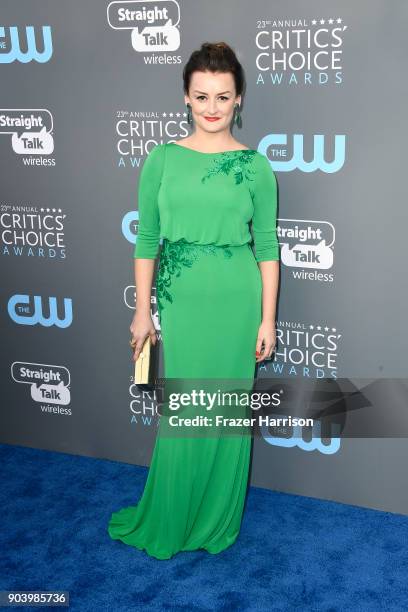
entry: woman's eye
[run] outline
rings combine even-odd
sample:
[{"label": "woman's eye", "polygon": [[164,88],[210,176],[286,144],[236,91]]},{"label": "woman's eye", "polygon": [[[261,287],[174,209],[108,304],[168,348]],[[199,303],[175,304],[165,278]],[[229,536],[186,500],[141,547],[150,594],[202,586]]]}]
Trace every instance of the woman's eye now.
[{"label": "woman's eye", "polygon": [[[199,96],[197,96],[197,100],[204,100],[206,97],[203,95]],[[230,99],[229,98],[225,96],[220,96],[220,99],[223,101]]]}]

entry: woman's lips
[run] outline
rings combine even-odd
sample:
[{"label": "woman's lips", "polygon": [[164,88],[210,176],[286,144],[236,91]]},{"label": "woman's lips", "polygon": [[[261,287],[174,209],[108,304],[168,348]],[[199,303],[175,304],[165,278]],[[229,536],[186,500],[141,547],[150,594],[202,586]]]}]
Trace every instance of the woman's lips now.
[{"label": "woman's lips", "polygon": [[204,118],[208,121],[216,121],[220,119],[219,117],[209,117],[205,116]]}]

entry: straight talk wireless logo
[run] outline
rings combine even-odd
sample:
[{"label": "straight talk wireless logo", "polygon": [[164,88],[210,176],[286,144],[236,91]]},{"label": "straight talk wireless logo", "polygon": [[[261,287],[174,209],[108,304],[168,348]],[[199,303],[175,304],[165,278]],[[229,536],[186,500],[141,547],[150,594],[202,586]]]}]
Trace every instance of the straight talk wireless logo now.
[{"label": "straight talk wireless logo", "polygon": [[16,361],[11,364],[11,378],[18,384],[28,385],[30,395],[32,400],[39,405],[42,413],[65,416],[72,416],[72,411],[70,407],[71,399],[70,385],[71,383],[70,372],[65,366],[54,364],[47,364],[27,362],[20,362]]},{"label": "straight talk wireless logo", "polygon": [[329,221],[286,219],[278,219],[278,226],[277,230],[279,242],[281,246],[280,254],[282,263],[292,269],[293,279],[308,280],[333,283],[334,275],[327,271],[333,266],[334,256],[335,228]]},{"label": "straight talk wireless logo", "polygon": [[[166,55],[180,48],[180,32],[179,28],[180,18],[180,6],[176,0],[129,0],[121,1],[112,1],[107,7],[107,20],[110,27],[115,30],[130,30],[130,41],[134,51],[145,54],[144,59],[146,64],[180,64],[182,60],[180,55]],[[154,52],[161,52],[165,54],[153,55]]]},{"label": "straight talk wireless logo", "polygon": [[51,113],[48,109],[0,109],[0,136],[3,136],[3,140],[7,140],[11,143],[11,147],[15,154],[19,155],[26,166],[55,166],[55,159],[50,157],[54,150],[53,123],[53,117]]},{"label": "straight talk wireless logo", "polygon": [[[152,287],[150,304],[151,310],[150,312],[153,322],[158,339],[160,341],[162,341],[160,320],[158,312],[157,301],[157,289],[154,283]],[[126,307],[131,310],[135,310],[136,301],[137,297],[136,288],[134,285],[129,285],[125,287],[123,295],[123,300]]]}]

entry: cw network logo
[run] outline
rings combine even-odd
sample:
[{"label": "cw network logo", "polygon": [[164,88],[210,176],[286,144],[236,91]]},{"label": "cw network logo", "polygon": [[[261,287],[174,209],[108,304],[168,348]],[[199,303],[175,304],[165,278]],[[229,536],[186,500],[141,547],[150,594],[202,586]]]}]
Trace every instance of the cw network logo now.
[{"label": "cw network logo", "polygon": [[[122,221],[122,234],[129,242],[135,246],[137,239],[137,233],[139,222],[139,211],[132,210],[125,214]],[[163,241],[161,237],[159,244],[161,245]]]},{"label": "cw network logo", "polygon": [[[16,294],[10,298],[7,305],[8,313],[11,319],[18,324],[25,325],[41,325],[45,327],[50,327],[54,325],[61,328],[66,328],[70,326],[73,320],[72,313],[72,300],[69,298],[64,298],[63,303],[64,314],[63,318],[58,318],[58,306],[56,297],[52,297],[44,298],[44,305],[42,296],[37,295],[33,296],[22,294]],[[45,316],[44,311],[47,313]]]},{"label": "cw network logo", "polygon": [[[36,39],[34,30],[34,26],[27,26],[19,28],[16,26],[11,26],[7,28],[0,26],[0,63],[11,63],[15,61],[26,63],[33,61],[40,63],[44,63],[48,62],[52,55],[53,51],[51,31],[51,26],[42,26],[42,46],[43,50],[39,52],[36,46]],[[26,51],[22,51],[20,47],[26,48]]]},{"label": "cw network logo", "polygon": [[[302,450],[310,452],[316,450],[323,454],[333,454],[339,451],[340,447],[340,437],[337,437],[341,430],[339,424],[332,424],[332,435],[329,443],[323,443],[321,435],[321,422],[315,419],[312,429],[312,436],[310,441],[305,441],[302,434],[303,428],[299,425],[289,428],[285,428],[285,433],[291,429],[294,431],[290,437],[271,435],[267,426],[260,427],[262,436],[268,444],[285,448],[290,448],[297,447]],[[279,418],[285,415],[277,415],[273,414],[273,417]]]},{"label": "cw network logo", "polygon": [[268,134],[262,138],[258,146],[258,151],[269,159],[271,166],[274,171],[287,172],[297,169],[307,173],[313,172],[319,169],[323,172],[328,173],[338,172],[343,167],[345,159],[345,135],[334,135],[334,155],[332,161],[325,161],[325,136],[321,134],[314,135],[311,155],[307,154],[307,158],[312,157],[312,161],[305,162],[304,137],[302,134],[293,134],[292,140],[291,153],[289,149],[289,137],[285,134]]}]

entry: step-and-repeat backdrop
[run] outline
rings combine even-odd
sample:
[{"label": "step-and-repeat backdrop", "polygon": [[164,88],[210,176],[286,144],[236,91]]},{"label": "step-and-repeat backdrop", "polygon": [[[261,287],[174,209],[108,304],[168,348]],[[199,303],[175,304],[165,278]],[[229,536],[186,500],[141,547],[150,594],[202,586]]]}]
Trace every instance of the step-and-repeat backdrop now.
[{"label": "step-and-repeat backdrop", "polygon": [[[257,378],[290,380],[292,392],[308,381],[331,380],[340,397],[346,381],[352,404],[331,432],[265,429],[254,439],[251,485],[408,514],[406,414],[407,331],[406,233],[408,225],[405,184],[407,128],[407,3],[370,0],[331,3],[224,0],[216,4],[179,0],[47,2],[4,4],[0,13],[1,289],[1,442],[145,465],[149,465],[158,422],[156,399],[135,386],[129,341],[135,294],[132,256],[138,228],[137,191],[139,172],[152,146],[189,135],[182,85],[182,69],[190,54],[205,41],[226,41],[234,48],[246,72],[247,87],[243,101],[241,130],[233,128],[236,139],[268,156],[279,185],[278,231],[281,248],[281,277],[277,318],[278,341],[275,358],[257,368]],[[384,425],[384,436],[377,426],[370,435],[341,436],[341,428],[361,411],[367,426],[371,414]],[[152,311],[160,343],[161,337],[153,286]]]}]

